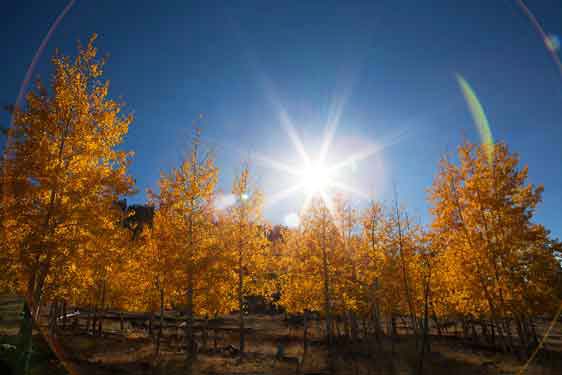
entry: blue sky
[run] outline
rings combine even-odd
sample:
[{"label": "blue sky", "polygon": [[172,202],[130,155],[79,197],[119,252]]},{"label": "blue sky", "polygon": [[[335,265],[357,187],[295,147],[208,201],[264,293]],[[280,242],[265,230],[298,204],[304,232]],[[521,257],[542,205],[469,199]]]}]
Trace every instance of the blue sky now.
[{"label": "blue sky", "polygon": [[[78,1],[55,31],[35,71],[44,78],[49,70],[48,60],[57,46],[65,53],[74,53],[75,42],[97,32],[100,51],[111,53],[105,76],[111,81],[111,96],[122,96],[136,116],[123,147],[137,152],[130,171],[142,193],[128,200],[142,203],[146,187],[155,187],[160,173],[177,165],[188,146],[193,121],[203,114],[203,141],[214,149],[221,171],[220,188],[228,191],[234,174],[240,171],[240,162],[257,153],[289,163],[299,163],[299,158],[280,122],[280,108],[286,111],[311,156],[317,154],[327,121],[341,108],[329,161],[335,161],[372,144],[387,145],[382,151],[357,163],[357,171],[345,173],[347,182],[385,202],[392,199],[392,185],[396,184],[401,202],[424,223],[428,222],[426,192],[436,172],[439,159],[444,152],[454,150],[464,135],[477,142],[478,135],[454,76],[461,73],[474,88],[486,111],[495,139],[507,142],[529,168],[531,182],[545,184],[544,202],[538,210],[537,221],[544,223],[558,237],[562,236],[559,211],[562,206],[562,146],[562,78],[534,28],[513,1],[410,1],[304,1],[284,2],[262,1]],[[3,6],[0,102],[13,104],[28,66],[44,35],[67,1],[18,1]],[[562,35],[562,3],[555,0],[528,2],[530,7],[548,33]],[[257,181],[270,196],[296,182],[294,178],[249,159]],[[266,207],[266,218],[278,223],[303,202],[303,192]],[[2,112],[1,123],[9,123],[8,115]]]}]

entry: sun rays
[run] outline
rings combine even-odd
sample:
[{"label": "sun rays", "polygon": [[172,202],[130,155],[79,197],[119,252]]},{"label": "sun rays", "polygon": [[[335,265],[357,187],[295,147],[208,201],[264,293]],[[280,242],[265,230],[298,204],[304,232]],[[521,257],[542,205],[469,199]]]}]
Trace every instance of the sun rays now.
[{"label": "sun rays", "polygon": [[317,155],[311,155],[307,150],[294,125],[288,113],[272,93],[272,90],[268,90],[269,98],[278,114],[281,126],[291,142],[294,150],[299,157],[298,165],[290,164],[259,153],[254,153],[254,160],[266,167],[289,175],[294,182],[270,195],[266,203],[268,207],[274,205],[296,194],[304,194],[304,199],[301,210],[306,208],[313,199],[320,199],[331,212],[333,194],[337,192],[349,194],[360,199],[368,199],[373,198],[344,176],[347,168],[354,173],[359,162],[364,160],[383,150],[387,146],[395,144],[402,137],[402,133],[381,143],[372,144],[346,155],[340,155],[340,160],[328,163],[327,159],[335,159],[330,154],[332,145],[336,139],[335,134],[340,124],[340,120],[348,94],[341,97],[332,104],[333,108],[324,129],[320,149]]}]

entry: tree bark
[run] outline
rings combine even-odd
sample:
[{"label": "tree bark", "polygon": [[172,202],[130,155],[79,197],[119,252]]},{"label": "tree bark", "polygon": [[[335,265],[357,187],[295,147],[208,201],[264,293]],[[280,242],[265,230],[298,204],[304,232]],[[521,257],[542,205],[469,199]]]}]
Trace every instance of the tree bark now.
[{"label": "tree bark", "polygon": [[323,212],[322,221],[322,258],[323,274],[324,292],[324,296],[326,328],[326,336],[329,347],[332,345],[332,322],[331,299],[330,292],[329,275],[327,253],[327,241],[326,214],[327,213]]},{"label": "tree bark", "polygon": [[63,308],[62,306],[63,314],[63,319],[62,324],[63,330],[66,329],[67,323],[67,301],[65,298],[63,301]]},{"label": "tree bark", "polygon": [[187,298],[187,316],[185,334],[187,358],[189,363],[194,359],[195,353],[195,347],[193,325],[193,278],[193,274],[190,272],[188,279]]},{"label": "tree bark", "polygon": [[423,374],[424,368],[424,362],[426,351],[428,352],[430,351],[430,347],[428,334],[429,326],[429,317],[428,319],[429,311],[429,279],[426,281],[424,297],[424,312],[422,332],[422,340],[420,353],[418,367],[418,373],[419,375]]},{"label": "tree bark", "polygon": [[160,292],[160,311],[159,328],[157,336],[156,347],[156,351],[155,356],[158,357],[160,352],[160,348],[163,329],[164,317],[164,291],[161,287]]},{"label": "tree bark", "polygon": [[28,304],[24,301],[23,314],[23,319],[20,328],[19,333],[19,337],[20,341],[18,347],[21,348],[20,353],[17,364],[16,373],[18,375],[28,375],[29,371],[29,367],[32,349],[33,318]]},{"label": "tree bark", "polygon": [[[244,306],[243,283],[243,259],[242,240],[239,241],[238,274],[239,278],[238,287],[239,316],[239,350],[240,358],[244,357],[245,345],[245,333],[244,310]],[[242,230],[240,227],[240,236],[242,236]]]},{"label": "tree bark", "polygon": [[[98,310],[97,300],[96,303],[94,306],[94,311],[93,313],[91,331],[93,336],[95,336],[96,332],[97,316],[97,308]],[[90,329],[90,327],[87,328]]]},{"label": "tree bark", "polygon": [[303,359],[302,361],[304,364],[304,360],[306,355],[308,351],[308,311],[305,310],[303,313]]},{"label": "tree bark", "polygon": [[152,306],[149,314],[148,327],[148,336],[151,338],[149,339],[154,339],[154,332],[153,328],[154,316],[154,310]]},{"label": "tree bark", "polygon": [[217,318],[217,314],[215,314],[214,317],[215,322],[214,325],[214,348],[216,351],[217,347],[217,334],[218,336],[216,320]]},{"label": "tree bark", "polygon": [[98,336],[102,336],[103,331],[103,327],[104,315],[106,308],[105,304],[106,296],[106,280],[104,277],[102,287],[101,309],[102,314],[101,314],[98,325],[99,325],[98,330]]},{"label": "tree bark", "polygon": [[432,305],[432,317],[435,325],[437,329],[438,334],[439,338],[443,336],[443,332],[436,313],[434,308],[433,307],[433,302]]},{"label": "tree bark", "polygon": [[207,350],[208,340],[209,321],[208,315],[205,315],[205,322],[202,337],[202,346],[203,350]]}]

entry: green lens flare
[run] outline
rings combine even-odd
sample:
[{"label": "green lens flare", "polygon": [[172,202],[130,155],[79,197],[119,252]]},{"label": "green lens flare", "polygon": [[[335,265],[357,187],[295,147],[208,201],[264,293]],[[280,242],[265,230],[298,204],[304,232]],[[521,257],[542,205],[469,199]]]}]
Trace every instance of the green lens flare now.
[{"label": "green lens flare", "polygon": [[460,75],[456,73],[456,77],[464,97],[468,105],[474,121],[478,129],[480,135],[481,143],[485,145],[489,163],[492,164],[493,158],[493,148],[494,142],[489,124],[483,108],[474,91],[465,79]]}]

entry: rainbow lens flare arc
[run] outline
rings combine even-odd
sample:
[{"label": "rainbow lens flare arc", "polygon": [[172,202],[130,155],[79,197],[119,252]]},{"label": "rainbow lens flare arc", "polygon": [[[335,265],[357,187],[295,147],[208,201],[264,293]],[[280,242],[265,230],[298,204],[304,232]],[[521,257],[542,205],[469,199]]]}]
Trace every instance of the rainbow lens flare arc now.
[{"label": "rainbow lens flare arc", "polygon": [[475,124],[479,133],[481,142],[486,148],[487,157],[490,164],[493,162],[493,151],[494,141],[487,117],[483,107],[478,98],[475,92],[470,85],[460,74],[456,74],[456,78],[466,102],[468,106]]}]

